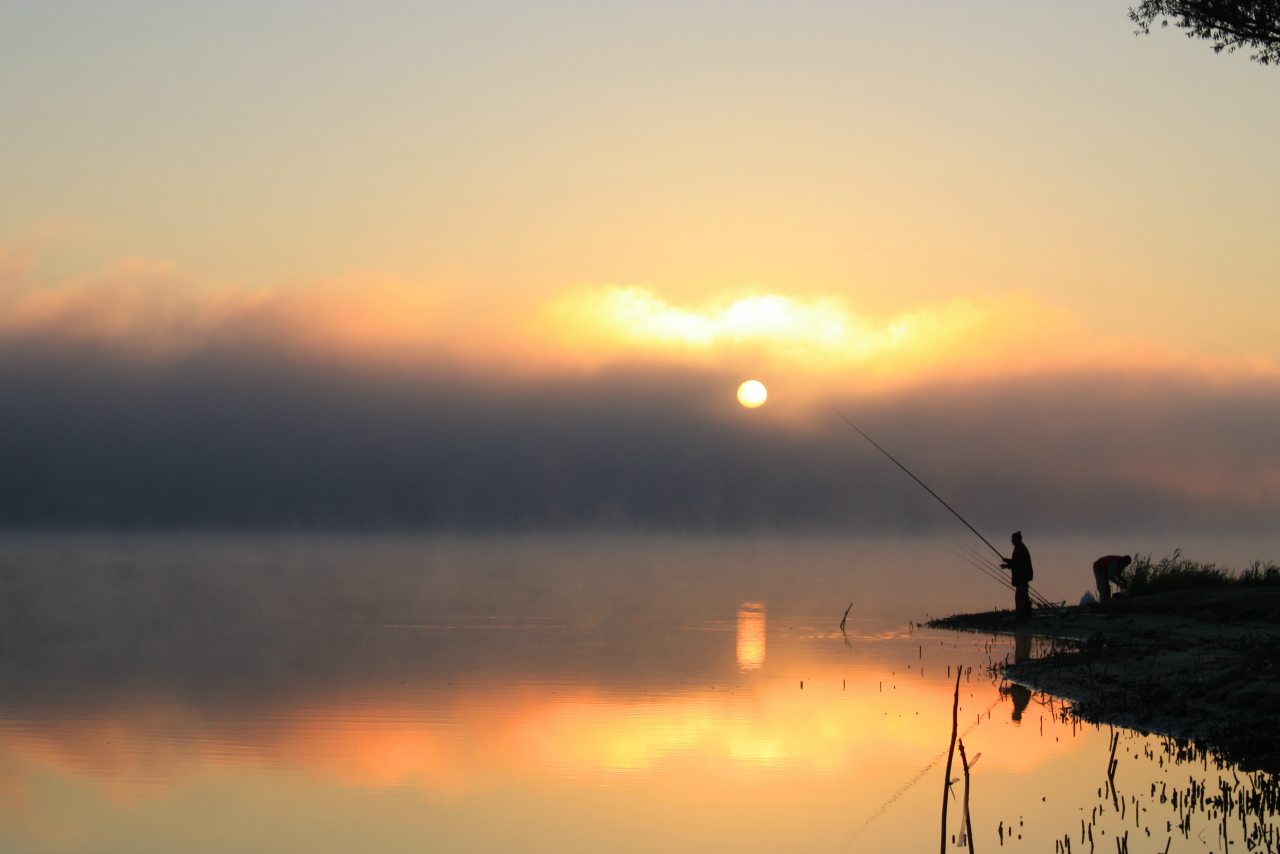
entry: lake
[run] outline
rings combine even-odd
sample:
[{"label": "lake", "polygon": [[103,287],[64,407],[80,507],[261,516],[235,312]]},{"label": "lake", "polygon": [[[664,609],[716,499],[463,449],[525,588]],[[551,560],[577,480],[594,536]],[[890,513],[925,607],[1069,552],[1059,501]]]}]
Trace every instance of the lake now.
[{"label": "lake", "polygon": [[[1046,650],[1045,640],[946,633],[918,627],[928,616],[1010,606],[1012,597],[966,561],[982,545],[961,538],[550,536],[497,537],[7,534],[0,539],[0,846],[5,852],[442,851],[924,851],[937,849],[958,672],[958,728],[971,769],[968,790],[975,851],[1149,851],[1280,850],[1274,779],[1232,768],[1165,738],[1076,722],[1055,699],[1000,682],[993,664]],[[1274,541],[1173,542],[1167,537],[1033,539],[1039,591],[1052,599],[1074,601],[1093,583],[1088,564],[1100,553],[1124,550],[1185,553],[1235,564],[1278,556]],[[956,753],[945,835],[950,850],[969,850],[963,835],[964,773]]]}]

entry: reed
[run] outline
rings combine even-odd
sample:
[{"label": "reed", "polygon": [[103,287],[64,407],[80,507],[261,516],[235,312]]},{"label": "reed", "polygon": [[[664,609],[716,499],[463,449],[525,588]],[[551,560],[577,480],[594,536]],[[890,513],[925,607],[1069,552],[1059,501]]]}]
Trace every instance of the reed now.
[{"label": "reed", "polygon": [[1265,586],[1280,586],[1280,566],[1273,562],[1255,561],[1239,572],[1212,562],[1200,562],[1184,557],[1178,548],[1173,553],[1154,561],[1150,554],[1136,556],[1125,574],[1124,590],[1130,597],[1181,590],[1230,587]]}]

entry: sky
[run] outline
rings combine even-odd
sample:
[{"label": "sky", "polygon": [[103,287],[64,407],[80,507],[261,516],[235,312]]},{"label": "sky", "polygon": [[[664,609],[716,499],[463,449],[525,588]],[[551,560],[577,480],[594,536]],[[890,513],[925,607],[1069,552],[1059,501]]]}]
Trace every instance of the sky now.
[{"label": "sky", "polygon": [[[916,530],[949,523],[831,411],[843,411],[987,527],[1273,530],[1280,507],[1280,286],[1277,71],[1167,30],[1137,37],[1123,2],[687,3],[133,2],[0,3],[0,85],[5,141],[0,167],[0,424],[0,526],[793,529]],[[748,376],[769,386],[769,403],[748,412],[732,396]]]}]

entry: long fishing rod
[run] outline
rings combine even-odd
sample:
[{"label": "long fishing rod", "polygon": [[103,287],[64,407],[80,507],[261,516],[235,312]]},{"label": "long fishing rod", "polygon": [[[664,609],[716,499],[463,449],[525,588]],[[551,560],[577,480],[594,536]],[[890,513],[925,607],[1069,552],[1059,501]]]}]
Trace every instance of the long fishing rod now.
[{"label": "long fishing rod", "polygon": [[1003,562],[1005,559],[1003,554],[949,504],[897,459],[842,413],[833,408],[834,412],[852,428],[923,488],[949,511],[996,554]]},{"label": "long fishing rod", "polygon": [[[1005,559],[1002,553],[956,510],[901,462],[841,412],[833,407],[832,411],[854,430],[884,455],[932,496],[987,546],[1003,563]],[[1041,604],[1046,604],[1045,600],[1038,594],[1034,594]],[[1000,576],[1000,581],[1003,585],[1008,583]]]}]

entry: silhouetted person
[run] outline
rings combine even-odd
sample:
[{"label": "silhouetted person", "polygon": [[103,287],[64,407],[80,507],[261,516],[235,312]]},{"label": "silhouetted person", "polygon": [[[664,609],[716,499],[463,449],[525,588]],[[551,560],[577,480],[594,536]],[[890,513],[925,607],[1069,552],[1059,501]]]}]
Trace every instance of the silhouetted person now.
[{"label": "silhouetted person", "polygon": [[1001,566],[1011,570],[1013,584],[1015,591],[1015,605],[1018,621],[1030,619],[1032,607],[1029,592],[1029,586],[1033,576],[1033,569],[1029,551],[1023,543],[1021,531],[1019,531],[1012,534],[1011,539],[1013,550],[1011,557],[1003,561]]},{"label": "silhouetted person", "polygon": [[1111,584],[1115,583],[1122,587],[1126,584],[1122,571],[1132,563],[1132,557],[1128,555],[1109,555],[1098,558],[1093,564],[1093,571],[1099,596],[1099,602],[1106,603],[1111,599]]}]

